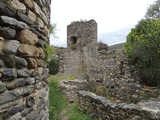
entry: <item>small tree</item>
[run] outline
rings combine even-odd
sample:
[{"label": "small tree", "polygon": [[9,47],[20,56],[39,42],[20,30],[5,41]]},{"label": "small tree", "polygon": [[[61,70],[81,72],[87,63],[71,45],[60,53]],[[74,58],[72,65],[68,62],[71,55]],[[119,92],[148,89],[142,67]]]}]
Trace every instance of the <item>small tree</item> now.
[{"label": "small tree", "polygon": [[127,43],[125,44],[126,52],[130,59],[131,63],[135,65],[137,68],[140,74],[140,76],[143,81],[144,82],[149,85],[156,86],[156,85],[160,85],[160,44],[160,19],[147,19],[145,20],[141,20],[137,26],[133,29],[131,31],[127,38]]},{"label": "small tree", "polygon": [[155,3],[149,6],[151,7],[149,7],[145,16],[147,19],[152,18],[159,18],[160,16],[160,0],[158,0],[154,2]]}]

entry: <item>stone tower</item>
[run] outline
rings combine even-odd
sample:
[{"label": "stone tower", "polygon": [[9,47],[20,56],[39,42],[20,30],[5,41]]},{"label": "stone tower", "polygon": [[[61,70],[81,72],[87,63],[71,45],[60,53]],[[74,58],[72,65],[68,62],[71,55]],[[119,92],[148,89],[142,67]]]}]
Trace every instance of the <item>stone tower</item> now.
[{"label": "stone tower", "polygon": [[46,60],[45,50],[46,46],[49,42],[50,15],[50,6],[51,0],[0,0],[0,120],[49,120],[48,109],[48,95],[49,91],[48,80],[48,72]]},{"label": "stone tower", "polygon": [[79,48],[79,49],[86,46],[90,44],[90,43],[97,42],[97,24],[95,20],[91,20],[87,21],[83,21],[73,22],[69,25],[67,27],[67,46],[68,48],[72,48],[74,46],[75,48]]},{"label": "stone tower", "polygon": [[67,51],[65,52],[64,59],[64,70],[67,76],[68,75],[72,75],[78,78],[85,76],[88,72],[91,64],[92,64],[93,58],[95,57],[96,53],[96,46],[95,46],[97,42],[97,24],[95,20],[90,20],[88,21],[83,21],[73,22],[69,25],[67,27]]}]

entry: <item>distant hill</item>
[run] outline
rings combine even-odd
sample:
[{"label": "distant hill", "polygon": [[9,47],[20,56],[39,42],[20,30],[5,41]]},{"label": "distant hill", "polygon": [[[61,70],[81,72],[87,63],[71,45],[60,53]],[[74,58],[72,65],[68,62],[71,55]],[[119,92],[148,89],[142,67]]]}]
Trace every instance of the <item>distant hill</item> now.
[{"label": "distant hill", "polygon": [[124,44],[125,43],[121,43],[117,44],[110,46],[109,47],[110,50],[115,49],[119,49],[123,48]]},{"label": "distant hill", "polygon": [[126,37],[129,33],[131,29],[133,26],[129,27],[127,27],[113,32],[100,34],[98,39],[100,39],[98,40],[108,44],[109,46],[112,45],[126,42]]}]

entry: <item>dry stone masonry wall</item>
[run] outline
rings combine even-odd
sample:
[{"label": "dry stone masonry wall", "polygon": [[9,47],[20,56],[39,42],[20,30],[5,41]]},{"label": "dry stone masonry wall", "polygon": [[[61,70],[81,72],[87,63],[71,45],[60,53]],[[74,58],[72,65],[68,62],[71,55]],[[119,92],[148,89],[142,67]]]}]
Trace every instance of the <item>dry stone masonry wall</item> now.
[{"label": "dry stone masonry wall", "polygon": [[49,42],[50,13],[50,6],[51,0],[0,0],[0,120],[48,120],[48,72],[47,65],[45,61],[46,56],[45,53],[45,47]]},{"label": "dry stone masonry wall", "polygon": [[136,104],[131,104],[121,103],[117,104],[117,103],[105,98],[106,97],[98,96],[96,94],[86,91],[80,91],[78,92],[79,100],[79,107],[81,110],[85,110],[87,113],[91,114],[96,118],[100,119],[101,120],[160,120],[160,102],[158,101],[153,101],[151,100],[140,102]]}]

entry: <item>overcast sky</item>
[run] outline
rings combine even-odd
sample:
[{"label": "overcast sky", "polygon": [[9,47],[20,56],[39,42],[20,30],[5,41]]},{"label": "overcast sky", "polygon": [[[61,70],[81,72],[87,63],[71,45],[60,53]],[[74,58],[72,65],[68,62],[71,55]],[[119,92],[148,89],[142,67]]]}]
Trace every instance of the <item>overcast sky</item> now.
[{"label": "overcast sky", "polygon": [[51,17],[51,23],[56,23],[57,25],[57,32],[56,34],[58,38],[55,41],[52,36],[51,39],[51,44],[53,45],[57,45],[62,46],[67,43],[66,42],[66,29],[67,25],[71,23],[72,21],[81,20],[85,20],[94,19],[97,21],[98,25],[98,34],[101,34],[114,31],[125,28],[126,27],[135,25],[137,22],[143,18],[149,5],[153,3],[156,0],[52,0],[52,1],[51,10],[52,8]]}]

